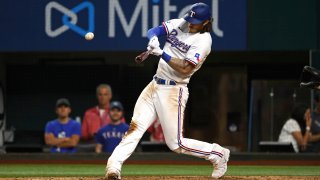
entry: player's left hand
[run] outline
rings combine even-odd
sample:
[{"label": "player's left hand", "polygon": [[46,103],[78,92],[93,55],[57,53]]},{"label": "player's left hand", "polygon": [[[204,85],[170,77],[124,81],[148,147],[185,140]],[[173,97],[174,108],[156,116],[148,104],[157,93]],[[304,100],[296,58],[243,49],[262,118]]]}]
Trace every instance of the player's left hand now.
[{"label": "player's left hand", "polygon": [[151,50],[150,54],[158,56],[161,56],[163,54],[163,50],[158,46],[155,47],[149,46],[146,48],[149,50]]},{"label": "player's left hand", "polygon": [[159,41],[157,36],[153,36],[149,41],[148,46],[155,47],[159,47],[160,45]]}]

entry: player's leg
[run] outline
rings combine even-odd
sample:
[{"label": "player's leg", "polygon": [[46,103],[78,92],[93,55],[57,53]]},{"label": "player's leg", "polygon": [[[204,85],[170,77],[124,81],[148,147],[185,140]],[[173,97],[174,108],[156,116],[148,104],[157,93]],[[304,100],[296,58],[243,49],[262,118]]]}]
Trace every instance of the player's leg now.
[{"label": "player's leg", "polygon": [[[211,144],[206,142],[185,138],[183,136],[183,124],[184,112],[186,105],[188,97],[188,91],[187,87],[181,86],[171,86],[173,87],[165,86],[158,86],[159,90],[157,92],[157,96],[158,100],[155,104],[156,109],[165,137],[166,142],[169,148],[174,151],[178,153],[182,153],[195,156],[209,160],[213,163],[216,164],[223,161],[228,161],[229,155],[229,150],[226,149],[215,143]],[[225,170],[221,170],[222,174],[224,174]],[[226,169],[226,166],[222,167]]]},{"label": "player's leg", "polygon": [[[188,97],[188,88],[180,88],[177,86],[168,86],[158,85],[157,97],[158,101],[155,104],[156,109],[165,137],[166,142],[168,146],[171,150],[176,151],[180,148],[179,152],[188,154],[200,157],[205,158],[209,156],[213,150],[213,146],[212,144],[196,140],[184,138],[182,135],[183,120],[185,107]],[[214,148],[218,151],[217,154],[219,155],[222,150],[223,149],[218,146]]]},{"label": "player's leg", "polygon": [[107,175],[113,173],[120,174],[122,165],[125,160],[132,154],[136,147],[143,134],[156,118],[156,114],[152,100],[153,84],[154,83],[150,83],[143,91],[139,97],[136,103],[131,123],[129,129],[118,146],[115,149],[110,157],[109,157],[107,165],[106,170]]}]

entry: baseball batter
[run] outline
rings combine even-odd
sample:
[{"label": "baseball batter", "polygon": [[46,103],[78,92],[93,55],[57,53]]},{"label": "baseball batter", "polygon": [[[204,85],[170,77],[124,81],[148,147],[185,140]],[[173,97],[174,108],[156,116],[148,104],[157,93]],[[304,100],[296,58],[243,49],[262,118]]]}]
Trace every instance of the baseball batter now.
[{"label": "baseball batter", "polygon": [[[145,88],[140,95],[136,103],[131,123],[129,129],[119,145],[116,148],[108,160],[106,171],[106,175],[107,179],[120,179],[121,168],[123,163],[133,152],[142,136],[149,126],[153,123],[154,119],[158,118],[162,126],[167,146],[173,151],[177,153],[182,153],[195,156],[208,160],[213,163],[214,169],[212,176],[214,178],[219,178],[224,175],[227,169],[227,162],[229,158],[230,151],[215,143],[211,144],[209,143],[183,137],[183,124],[184,112],[189,94],[187,85],[192,75],[201,67],[211,50],[212,39],[210,33],[212,25],[212,18],[209,6],[203,3],[195,3],[191,8],[187,15],[183,18],[170,20],[157,27],[152,28],[148,32],[149,43],[147,49],[151,51],[151,54],[161,57],[159,62],[157,71],[152,80]],[[158,39],[161,36],[166,36],[166,42],[162,51]]]}]

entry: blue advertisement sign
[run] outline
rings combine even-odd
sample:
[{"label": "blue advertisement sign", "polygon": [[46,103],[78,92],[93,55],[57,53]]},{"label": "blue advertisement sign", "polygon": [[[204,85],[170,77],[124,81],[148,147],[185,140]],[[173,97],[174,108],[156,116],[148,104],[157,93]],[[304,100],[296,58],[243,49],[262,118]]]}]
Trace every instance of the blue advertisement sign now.
[{"label": "blue advertisement sign", "polygon": [[[148,39],[146,38],[147,30],[162,23],[162,22],[170,19],[183,17],[193,4],[197,2],[193,0],[100,0],[91,1],[71,0],[36,0],[30,1],[20,0],[2,1],[0,9],[0,18],[1,22],[0,37],[0,52],[31,52],[43,51],[52,52],[75,51],[133,51],[146,49]],[[213,28],[213,50],[245,50],[247,38],[247,0],[208,0],[204,2],[212,8],[212,14],[214,19]],[[87,41],[84,37],[87,32],[94,32],[94,39]]]}]

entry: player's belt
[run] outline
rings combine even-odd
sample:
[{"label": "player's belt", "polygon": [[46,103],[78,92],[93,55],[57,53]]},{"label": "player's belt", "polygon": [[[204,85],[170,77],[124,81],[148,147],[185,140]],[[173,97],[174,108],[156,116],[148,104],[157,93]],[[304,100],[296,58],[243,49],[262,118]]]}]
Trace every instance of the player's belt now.
[{"label": "player's belt", "polygon": [[170,85],[176,85],[176,82],[172,80],[168,80],[160,78],[156,76],[154,76],[154,80],[155,80],[157,84]]}]

